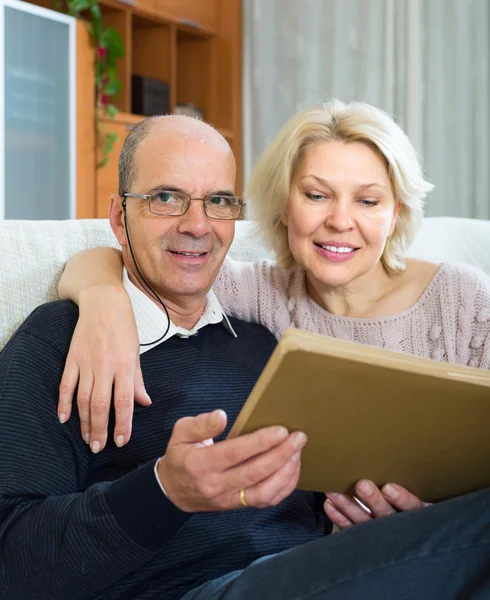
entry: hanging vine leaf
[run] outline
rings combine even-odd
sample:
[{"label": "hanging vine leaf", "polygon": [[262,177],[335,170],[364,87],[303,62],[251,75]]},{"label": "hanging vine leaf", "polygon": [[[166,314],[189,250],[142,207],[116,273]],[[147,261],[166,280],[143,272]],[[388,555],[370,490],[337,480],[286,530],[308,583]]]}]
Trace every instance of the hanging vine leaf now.
[{"label": "hanging vine leaf", "polygon": [[119,111],[118,110],[114,105],[108,105],[106,108],[106,113],[110,119],[114,119],[117,115]]}]

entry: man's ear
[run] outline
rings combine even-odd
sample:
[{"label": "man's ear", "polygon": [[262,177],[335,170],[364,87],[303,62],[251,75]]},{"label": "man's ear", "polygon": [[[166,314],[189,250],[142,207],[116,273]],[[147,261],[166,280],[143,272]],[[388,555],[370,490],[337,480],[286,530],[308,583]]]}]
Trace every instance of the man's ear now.
[{"label": "man's ear", "polygon": [[110,199],[109,218],[110,225],[121,247],[127,246],[127,241],[124,220],[124,211],[122,205],[123,198],[117,194],[112,194]]},{"label": "man's ear", "polygon": [[399,214],[402,204],[402,202],[398,199],[396,199],[396,201],[393,215],[388,237],[392,236],[395,230],[398,219]]}]

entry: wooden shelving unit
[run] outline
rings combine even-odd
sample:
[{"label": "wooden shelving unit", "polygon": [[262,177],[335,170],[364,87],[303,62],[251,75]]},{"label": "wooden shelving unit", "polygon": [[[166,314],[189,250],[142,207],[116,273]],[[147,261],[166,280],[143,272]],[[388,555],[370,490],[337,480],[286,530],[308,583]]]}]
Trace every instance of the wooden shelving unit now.
[{"label": "wooden shelving unit", "polygon": [[[145,117],[133,113],[131,102],[131,79],[133,74],[159,79],[169,84],[170,101],[169,112],[174,112],[176,104],[192,104],[202,109],[204,119],[218,128],[230,144],[236,156],[238,169],[237,194],[242,192],[241,157],[242,134],[241,127],[241,52],[242,43],[241,20],[241,0],[99,0],[105,26],[114,27],[121,35],[125,48],[125,57],[119,61],[117,68],[122,87],[115,103],[120,112],[114,120],[103,120],[103,126],[119,136],[106,166],[97,169],[93,63],[94,51],[83,25],[77,24],[77,218],[107,217],[111,193],[117,192],[117,159],[124,140],[133,126]],[[52,0],[31,0],[35,4],[53,9]]]},{"label": "wooden shelving unit", "polygon": [[[176,104],[192,104],[202,109],[204,118],[218,128],[231,145],[241,165],[241,0],[142,0],[133,6],[112,0],[100,0],[104,22],[117,30],[123,39],[127,53],[118,66],[118,75],[123,84],[115,104],[121,112],[114,121],[105,121],[104,126],[117,133],[119,139],[107,165],[96,171],[95,217],[107,217],[110,194],[117,191],[117,157],[125,138],[134,125],[144,117],[134,114],[131,104],[131,74],[158,79],[169,84],[170,113],[174,112]],[[240,171],[238,185],[240,192],[242,184]]]}]

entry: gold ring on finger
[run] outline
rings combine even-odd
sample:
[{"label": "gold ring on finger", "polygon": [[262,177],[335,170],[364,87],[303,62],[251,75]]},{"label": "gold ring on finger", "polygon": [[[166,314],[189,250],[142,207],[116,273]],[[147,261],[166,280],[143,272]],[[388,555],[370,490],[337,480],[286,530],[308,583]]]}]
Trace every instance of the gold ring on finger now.
[{"label": "gold ring on finger", "polygon": [[240,503],[244,508],[248,508],[249,506],[245,498],[245,490],[243,487],[239,492],[239,497]]}]

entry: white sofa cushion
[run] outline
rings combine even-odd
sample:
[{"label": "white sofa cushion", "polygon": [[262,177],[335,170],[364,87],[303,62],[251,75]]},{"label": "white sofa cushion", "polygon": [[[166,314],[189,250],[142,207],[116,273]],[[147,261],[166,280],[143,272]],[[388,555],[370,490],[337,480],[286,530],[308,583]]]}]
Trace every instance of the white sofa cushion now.
[{"label": "white sofa cushion", "polygon": [[435,262],[454,261],[477,266],[490,275],[490,221],[464,218],[438,217],[440,218],[428,218],[423,221],[421,229],[409,252],[411,256]]},{"label": "white sofa cushion", "polygon": [[[33,309],[43,303],[57,298],[57,286],[64,264],[69,257],[83,248],[98,246],[118,246],[107,220],[74,220],[70,221],[0,221],[0,349],[13,332]],[[438,262],[446,260],[458,261],[478,266],[490,274],[490,221],[483,221],[454,218],[433,218],[425,220],[410,255]],[[253,260],[273,257],[271,253],[262,247],[257,240],[250,236],[253,223],[241,220],[237,223],[235,239],[229,255],[238,260]]]},{"label": "white sofa cushion", "polygon": [[107,220],[93,220],[53,221],[0,221],[0,349],[4,345],[10,336],[32,310],[41,304],[57,298],[57,285],[66,261],[73,254],[85,248],[93,246],[118,246],[117,242]]}]

